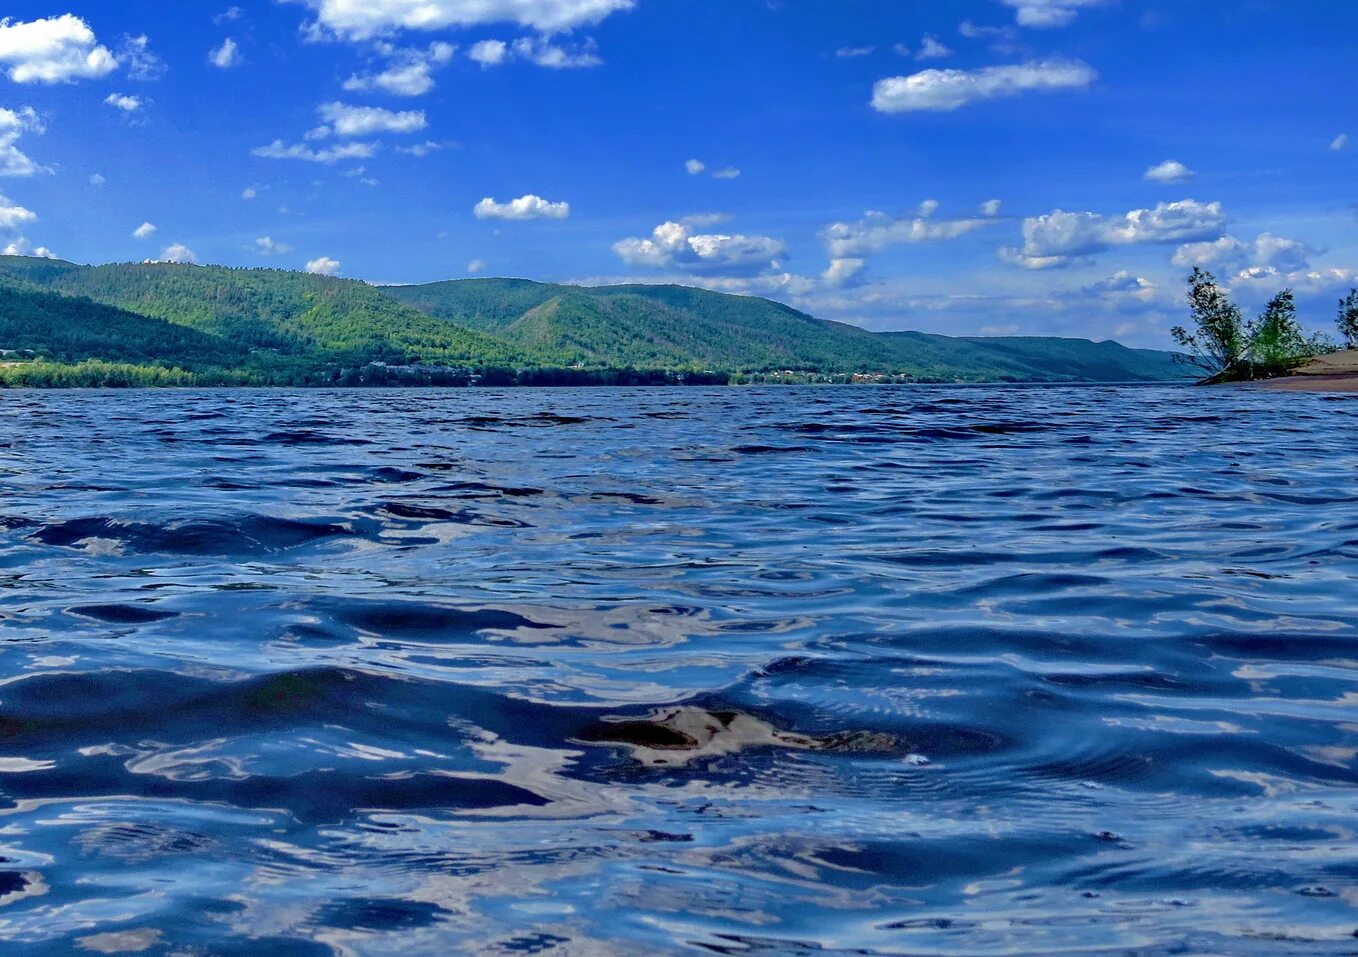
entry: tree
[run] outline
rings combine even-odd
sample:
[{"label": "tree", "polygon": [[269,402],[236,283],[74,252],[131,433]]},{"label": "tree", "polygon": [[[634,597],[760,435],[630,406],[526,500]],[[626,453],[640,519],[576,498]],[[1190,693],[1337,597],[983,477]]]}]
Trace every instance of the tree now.
[{"label": "tree", "polygon": [[1345,298],[1340,301],[1337,323],[1345,344],[1349,348],[1358,348],[1358,289],[1351,289]]},{"label": "tree", "polygon": [[1188,280],[1190,313],[1194,326],[1192,333],[1181,325],[1171,329],[1172,337],[1189,352],[1185,359],[1211,376],[1232,372],[1242,365],[1246,356],[1248,344],[1244,322],[1240,309],[1230,301],[1211,273],[1195,267]]},{"label": "tree", "polygon": [[1263,313],[1249,327],[1249,357],[1252,365],[1257,365],[1260,372],[1266,375],[1287,371],[1299,360],[1314,354],[1297,319],[1293,293],[1289,288],[1278,292],[1268,303]]}]

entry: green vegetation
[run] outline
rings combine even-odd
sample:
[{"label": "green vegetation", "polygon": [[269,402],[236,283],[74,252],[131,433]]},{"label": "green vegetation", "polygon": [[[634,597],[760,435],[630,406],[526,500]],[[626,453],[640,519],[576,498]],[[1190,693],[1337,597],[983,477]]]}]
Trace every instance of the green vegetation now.
[{"label": "green vegetation", "polygon": [[356,281],[284,271],[157,263],[86,266],[51,260],[0,256],[0,385],[62,386],[77,385],[564,385],[750,382],[927,381],[1159,381],[1182,377],[1170,354],[1074,339],[963,339],[914,333],[874,333],[852,325],[824,321],[768,300],[676,286],[631,285],[591,288],[509,280],[464,280],[409,287],[374,287]]},{"label": "green vegetation", "polygon": [[834,381],[857,374],[878,381],[1161,381],[1185,377],[1169,353],[1128,349],[1112,342],[1046,338],[964,339],[918,333],[873,333],[855,326],[820,320],[774,301],[669,285],[625,285],[591,288],[498,279],[454,281],[384,289],[390,296],[435,316],[499,336],[525,350],[547,355],[566,364],[603,367],[627,366],[725,370],[743,381]]},{"label": "green vegetation", "polygon": [[1342,339],[1347,348],[1358,348],[1358,289],[1351,289],[1344,299],[1340,300],[1337,324]]},{"label": "green vegetation", "polygon": [[1189,287],[1188,299],[1193,331],[1178,325],[1171,330],[1175,340],[1187,350],[1186,361],[1207,374],[1206,382],[1238,381],[1271,378],[1288,374],[1304,361],[1335,350],[1335,346],[1319,333],[1307,338],[1297,318],[1293,293],[1286,288],[1274,296],[1257,319],[1246,323],[1240,310],[1220,287],[1212,273],[1195,267],[1187,280]]}]

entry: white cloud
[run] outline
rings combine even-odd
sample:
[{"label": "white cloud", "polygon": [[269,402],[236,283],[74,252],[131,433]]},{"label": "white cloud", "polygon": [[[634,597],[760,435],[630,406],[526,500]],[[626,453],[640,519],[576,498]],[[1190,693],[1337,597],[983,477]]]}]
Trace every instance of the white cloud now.
[{"label": "white cloud", "polygon": [[480,259],[473,259],[467,264],[466,271],[468,275],[476,275],[486,270],[486,265],[484,261]]},{"label": "white cloud", "polygon": [[270,236],[264,236],[255,239],[255,251],[261,255],[268,256],[285,254],[291,251],[293,247],[289,245],[275,242]]},{"label": "white cloud", "polygon": [[778,270],[782,259],[786,254],[786,244],[772,237],[719,234],[695,234],[692,224],[670,221],[656,227],[650,238],[628,238],[614,244],[613,250],[628,266],[648,268],[676,268],[685,272],[747,276]]},{"label": "white cloud", "polygon": [[246,201],[257,199],[259,192],[259,187],[252,185],[244,189],[241,194],[241,198]]},{"label": "white cloud", "polygon": [[954,239],[984,227],[994,225],[995,220],[982,218],[936,220],[928,218],[937,208],[937,201],[926,201],[921,204],[919,216],[911,218],[894,218],[880,211],[869,211],[857,222],[836,222],[826,226],[821,235],[831,259],[859,258],[878,253],[892,246]]},{"label": "white cloud", "polygon": [[849,284],[865,269],[866,261],[862,258],[837,258],[831,260],[828,267],[822,275],[823,282],[829,286],[837,287]]},{"label": "white cloud", "polygon": [[1080,296],[1094,296],[1111,302],[1128,301],[1147,303],[1154,301],[1159,291],[1155,283],[1148,279],[1138,276],[1127,270],[1121,270],[1106,279],[1094,283],[1080,290]]},{"label": "white cloud", "polygon": [[157,231],[157,227],[153,224],[149,222],[144,222],[132,232],[133,238],[140,239],[147,239],[154,235]]},{"label": "white cloud", "polygon": [[925,60],[946,58],[953,55],[953,51],[939,41],[935,35],[925,35],[921,41],[921,48],[916,55],[916,59]]},{"label": "white cloud", "polygon": [[1219,202],[1204,204],[1190,199],[1171,203],[1162,203],[1151,209],[1136,209],[1122,216],[1109,218],[1092,212],[1068,212],[1058,209],[1048,214],[1025,219],[1023,223],[1024,245],[1018,249],[1006,247],[1000,251],[1001,259],[1033,270],[1067,266],[1075,259],[1124,245],[1196,242],[1212,240],[1222,236],[1226,218]]},{"label": "white cloud", "polygon": [[941,204],[937,199],[926,199],[920,203],[917,209],[918,215],[925,218],[931,217],[940,208]]},{"label": "white cloud", "polygon": [[520,38],[514,41],[512,48],[515,55],[521,59],[542,67],[554,69],[588,68],[600,65],[604,62],[597,54],[597,46],[593,40],[587,39],[574,49],[569,49],[540,37],[538,38]]},{"label": "white cloud", "polygon": [[1251,243],[1242,242],[1233,236],[1225,235],[1213,241],[1186,243],[1176,250],[1172,260],[1173,264],[1180,267],[1199,266],[1214,266],[1243,271],[1257,270],[1286,273],[1304,272],[1310,269],[1310,257],[1313,251],[1305,243],[1263,232]]},{"label": "white cloud", "polygon": [[149,38],[145,35],[138,36],[125,36],[117,57],[118,62],[126,67],[128,78],[141,81],[158,79],[165,71],[164,63],[150,48]]},{"label": "white cloud", "polygon": [[1016,32],[1012,26],[999,26],[977,25],[968,20],[964,20],[958,27],[958,34],[966,38],[973,39],[1012,40],[1016,36]]},{"label": "white cloud", "polygon": [[329,165],[343,160],[371,158],[376,152],[377,148],[375,144],[358,142],[349,142],[318,150],[304,144],[286,144],[281,138],[266,146],[255,148],[251,154],[257,157],[276,159],[291,159],[321,163]]},{"label": "white cloud", "polygon": [[365,40],[401,29],[430,31],[456,27],[482,26],[497,23],[512,23],[547,34],[556,33],[600,22],[612,13],[633,9],[636,0],[361,0],[303,0],[315,13],[318,25],[328,32],[353,40]]},{"label": "white cloud", "polygon": [[117,60],[107,47],[99,45],[96,36],[84,20],[70,13],[61,16],[27,22],[18,22],[8,18],[0,19],[0,69],[5,69],[13,82],[51,84],[105,76],[118,66]]},{"label": "white cloud", "polygon": [[1233,277],[1233,283],[1261,292],[1273,292],[1280,288],[1289,288],[1299,292],[1318,293],[1355,287],[1358,283],[1358,270],[1343,268],[1306,269],[1290,271],[1264,266],[1254,266],[1242,270]]},{"label": "white cloud", "polygon": [[868,56],[874,52],[875,48],[871,46],[863,47],[846,47],[840,48],[835,51],[835,56],[842,59],[849,58],[856,58]]},{"label": "white cloud", "polygon": [[55,259],[59,258],[48,248],[43,246],[34,247],[29,240],[24,237],[20,237],[4,247],[2,254],[8,256],[17,256],[47,259]]},{"label": "white cloud", "polygon": [[142,100],[136,96],[113,93],[107,96],[104,101],[105,104],[127,113],[133,113],[141,109],[142,105]]},{"label": "white cloud", "polygon": [[1146,169],[1144,176],[1146,180],[1166,184],[1183,182],[1193,177],[1195,173],[1184,164],[1175,160],[1170,159]]},{"label": "white cloud", "polygon": [[991,199],[982,203],[979,208],[981,215],[988,217],[994,217],[998,215],[1001,209],[1002,201],[998,199]]},{"label": "white cloud", "polygon": [[1005,5],[1015,9],[1017,22],[1023,26],[1040,29],[1063,27],[1074,21],[1080,9],[1099,6],[1104,0],[1001,0]]},{"label": "white cloud", "polygon": [[396,152],[421,158],[442,150],[460,148],[459,143],[448,141],[438,141],[428,140],[422,143],[405,146],[396,147]]},{"label": "white cloud", "polygon": [[29,107],[18,110],[0,108],[0,177],[24,177],[50,171],[33,160],[16,145],[24,133],[31,132],[41,134],[45,129],[37,113]]},{"label": "white cloud", "polygon": [[323,256],[307,262],[305,269],[308,274],[327,276],[337,276],[341,269],[341,263],[329,257]]},{"label": "white cloud", "polygon": [[1329,146],[1329,150],[1336,152],[1343,150],[1346,146],[1348,142],[1348,135],[1341,133],[1332,140]]},{"label": "white cloud", "polygon": [[696,159],[688,159],[685,164],[685,169],[689,175],[698,175],[706,170],[706,165],[703,161]]},{"label": "white cloud", "polygon": [[713,178],[730,180],[738,178],[742,175],[742,171],[738,168],[729,166],[717,170],[712,173]]},{"label": "white cloud", "polygon": [[490,197],[483,198],[474,208],[474,215],[479,219],[523,220],[546,219],[565,219],[569,217],[571,209],[568,202],[550,202],[534,194],[528,194],[503,204]]},{"label": "white cloud", "polygon": [[517,60],[552,69],[588,68],[601,65],[604,61],[597,55],[597,44],[591,39],[586,39],[571,49],[544,37],[520,37],[509,43],[498,40],[484,40],[472,45],[467,56],[485,68],[502,65]]},{"label": "white cloud", "polygon": [[193,251],[183,244],[172,244],[164,249],[159,259],[154,262],[189,264],[197,263],[197,256]]},{"label": "white cloud", "polygon": [[97,188],[105,185],[106,179],[101,173],[94,173],[89,178],[90,185]]},{"label": "white cloud", "polygon": [[500,65],[505,62],[509,55],[509,46],[505,41],[490,39],[476,42],[468,51],[468,58],[480,64],[483,68]]},{"label": "white cloud", "polygon": [[877,81],[871,105],[880,112],[893,113],[912,111],[951,111],[973,102],[1013,96],[1026,92],[1048,92],[1089,87],[1097,78],[1097,73],[1086,64],[1077,60],[1044,60],[1015,65],[985,67],[977,70],[931,69],[905,77],[892,77]]},{"label": "white cloud", "polygon": [[217,24],[228,22],[238,21],[244,17],[245,13],[241,7],[237,6],[233,6],[213,17],[213,22]]},{"label": "white cloud", "polygon": [[342,84],[345,90],[358,92],[376,90],[399,96],[420,96],[432,90],[435,85],[432,75],[434,70],[451,62],[455,55],[456,47],[444,42],[436,42],[424,49],[386,48],[390,62],[385,69],[374,74],[353,75]]},{"label": "white cloud", "polygon": [[326,124],[313,130],[307,135],[307,139],[321,139],[332,135],[343,138],[351,138],[368,136],[380,133],[408,133],[423,130],[427,125],[426,114],[422,111],[407,111],[397,112],[377,107],[355,106],[331,101],[319,107],[318,112]]},{"label": "white cloud", "polygon": [[0,229],[13,230],[37,221],[37,215],[30,210],[14,203],[6,197],[0,194]]},{"label": "white cloud", "polygon": [[209,62],[218,68],[227,69],[237,66],[243,62],[239,47],[234,39],[227,37],[222,44],[209,53]]}]

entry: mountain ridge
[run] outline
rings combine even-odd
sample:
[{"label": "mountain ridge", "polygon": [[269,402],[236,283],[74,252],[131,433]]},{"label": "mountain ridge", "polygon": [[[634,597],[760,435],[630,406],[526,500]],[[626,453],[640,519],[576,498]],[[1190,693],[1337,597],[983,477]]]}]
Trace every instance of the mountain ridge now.
[{"label": "mountain ridge", "polygon": [[1170,354],[1078,339],[949,337],[917,332],[881,333],[818,318],[772,300],[677,285],[626,284],[592,287],[512,279],[466,279],[411,286],[377,286],[356,280],[277,269],[160,263],[86,264],[0,255],[0,349],[10,352],[0,381],[35,380],[34,369],[94,362],[173,370],[200,381],[249,384],[458,384],[476,381],[552,384],[627,381],[675,381],[837,381],[856,376],[897,381],[1166,381],[1182,377]]}]

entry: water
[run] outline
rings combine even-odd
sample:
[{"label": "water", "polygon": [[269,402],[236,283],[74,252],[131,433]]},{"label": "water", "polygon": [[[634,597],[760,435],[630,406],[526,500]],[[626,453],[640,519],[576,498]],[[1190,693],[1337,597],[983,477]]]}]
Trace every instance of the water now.
[{"label": "water", "polygon": [[4,393],[0,462],[0,952],[213,955],[450,954],[1342,955],[1358,946],[1358,398],[1175,388],[1010,388],[320,392]]}]

